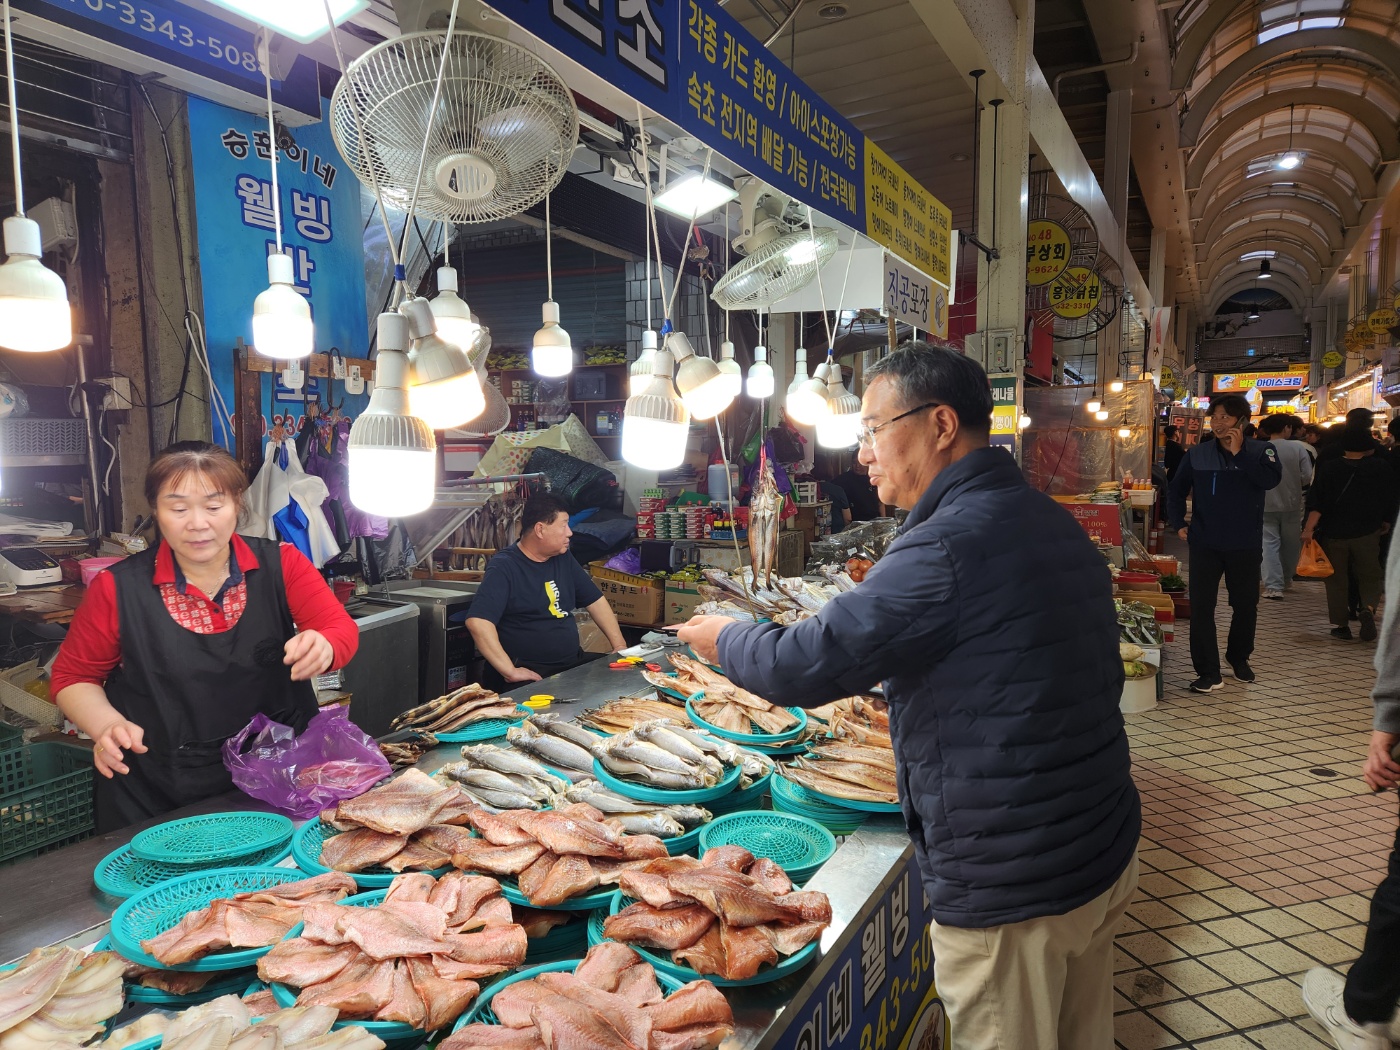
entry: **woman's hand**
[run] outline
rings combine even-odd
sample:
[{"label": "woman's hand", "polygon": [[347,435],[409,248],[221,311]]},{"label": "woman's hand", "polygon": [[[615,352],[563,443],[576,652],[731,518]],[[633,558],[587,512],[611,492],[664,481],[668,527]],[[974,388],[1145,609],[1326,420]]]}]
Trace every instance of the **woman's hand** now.
[{"label": "woman's hand", "polygon": [[130,770],[122,761],[125,749],[137,754],[145,753],[148,749],[143,742],[144,730],[133,722],[119,718],[91,737],[94,741],[94,766],[105,778],[112,779],[114,773],[127,774]]},{"label": "woman's hand", "polygon": [[1373,791],[1381,791],[1400,784],[1400,766],[1392,757],[1392,751],[1400,740],[1400,734],[1388,733],[1374,730],[1363,770],[1364,778]]},{"label": "woman's hand", "polygon": [[329,670],[334,658],[334,651],[329,641],[319,632],[312,630],[307,630],[296,635],[285,644],[284,664],[291,665],[291,680],[296,681],[308,680]]}]

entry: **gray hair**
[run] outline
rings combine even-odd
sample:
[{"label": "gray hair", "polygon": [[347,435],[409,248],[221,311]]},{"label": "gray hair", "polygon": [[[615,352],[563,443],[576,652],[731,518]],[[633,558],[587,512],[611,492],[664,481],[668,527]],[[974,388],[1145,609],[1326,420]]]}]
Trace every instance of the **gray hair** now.
[{"label": "gray hair", "polygon": [[984,370],[978,363],[953,348],[917,341],[900,347],[865,370],[864,376],[867,385],[876,378],[883,377],[893,382],[904,408],[913,408],[923,403],[934,402],[954,409],[962,426],[983,433],[990,431],[992,408],[990,383]]}]

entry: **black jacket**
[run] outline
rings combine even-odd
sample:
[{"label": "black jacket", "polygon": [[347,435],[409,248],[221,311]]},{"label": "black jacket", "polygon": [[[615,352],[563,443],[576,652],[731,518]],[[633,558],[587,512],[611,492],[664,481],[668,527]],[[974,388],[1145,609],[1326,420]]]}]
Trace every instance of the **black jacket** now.
[{"label": "black jacket", "polygon": [[1185,526],[1187,496],[1191,495],[1193,511],[1188,538],[1189,543],[1223,551],[1262,550],[1262,532],[1265,492],[1281,483],[1282,468],[1272,443],[1245,439],[1239,453],[1231,455],[1215,440],[1192,446],[1182,459],[1168,491],[1168,523],[1173,532]]},{"label": "black jacket", "polygon": [[1358,459],[1339,458],[1320,461],[1306,501],[1307,512],[1320,512],[1316,530],[1317,537],[1325,539],[1349,539],[1369,535],[1395,520],[1399,494],[1394,468],[1377,454]]}]

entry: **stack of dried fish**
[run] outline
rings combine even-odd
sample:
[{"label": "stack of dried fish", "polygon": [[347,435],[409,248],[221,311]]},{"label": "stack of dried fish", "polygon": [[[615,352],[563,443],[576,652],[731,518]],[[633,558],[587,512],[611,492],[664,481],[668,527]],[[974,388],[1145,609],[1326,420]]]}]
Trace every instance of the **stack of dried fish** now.
[{"label": "stack of dried fish", "polygon": [[825,725],[827,735],[833,738],[871,744],[892,750],[888,710],[883,702],[867,696],[852,696],[808,711],[809,722],[818,720]]},{"label": "stack of dried fish", "polygon": [[[152,1011],[114,1033],[101,1045],[104,1050],[113,1050],[137,1041],[157,1036],[162,1036],[162,1047],[174,1050],[221,1050],[232,1047],[248,1050],[383,1050],[385,1043],[359,1026],[348,1026],[332,1032],[338,1012],[328,1007],[296,1008],[255,1015],[246,1002],[232,994],[192,1007],[175,1017]],[[264,1017],[254,1025],[253,1016]]]},{"label": "stack of dried fish", "polygon": [[215,899],[207,907],[189,912],[174,926],[157,936],[140,942],[143,949],[163,965],[172,967],[196,961],[211,952],[231,947],[241,948],[260,947],[274,944],[302,919],[302,910],[315,904],[338,901],[356,891],[356,884],[348,875],[332,872],[306,879],[237,894],[230,899]]},{"label": "stack of dried fish", "polygon": [[756,617],[784,624],[790,624],[814,615],[834,596],[856,585],[845,572],[829,572],[823,582],[810,582],[801,577],[773,578],[768,586],[756,579],[751,569],[745,569],[739,578],[719,569],[704,569],[705,582],[697,587],[705,601],[695,610],[702,615],[722,615],[749,621]]},{"label": "stack of dried fish", "polygon": [[793,714],[734,684],[728,678],[701,662],[682,654],[670,654],[669,659],[678,672],[674,677],[659,676],[656,672],[647,671],[643,674],[651,684],[673,688],[692,696],[703,691],[705,697],[694,701],[697,715],[721,729],[739,733],[753,733],[751,722],[762,732],[778,734],[797,725],[798,719]]},{"label": "stack of dried fish", "polygon": [[658,861],[620,876],[620,890],[637,901],[605,920],[604,933],[609,939],[672,952],[672,960],[703,974],[716,974],[728,980],[743,980],[755,976],[764,964],[776,964],[780,957],[793,954],[818,937],[832,919],[830,900],[819,891],[796,891],[782,868],[769,859],[758,859],[740,846],[726,846],[709,849],[702,858],[676,857]]},{"label": "stack of dried fish", "polygon": [[545,807],[554,795],[565,790],[569,783],[519,750],[487,744],[465,746],[461,749],[462,761],[450,763],[439,770],[436,777],[449,780],[458,786],[480,806],[497,811],[509,809],[540,809]]},{"label": "stack of dried fish", "polygon": [[297,1006],[329,1006],[342,1018],[401,1022],[428,1032],[452,1023],[476,998],[480,980],[522,964],[528,942],[496,880],[451,872],[438,879],[422,873],[400,875],[392,882],[381,905],[366,907],[323,904],[305,909],[302,935],[283,941],[258,962],[261,979],[298,988]]},{"label": "stack of dried fish", "polygon": [[593,946],[574,972],[551,972],[503,988],[490,1000],[498,1025],[479,1023],[463,1027],[442,1043],[439,1050],[534,1050],[588,1047],[627,1050],[714,1050],[734,1031],[734,1017],[727,999],[710,981],[693,981],[664,999],[654,969],[630,948],[610,941]]},{"label": "stack of dried fish", "polygon": [[444,868],[459,839],[470,834],[464,827],[469,812],[478,804],[459,787],[442,783],[411,767],[390,781],[322,812],[320,820],[341,832],[324,840],[319,861],[335,871],[360,872],[376,868],[398,872]]},{"label": "stack of dried fish", "polygon": [[598,738],[581,727],[548,714],[527,718],[523,723],[508,730],[507,739],[513,747],[545,763],[574,782],[593,777],[593,758],[591,748]]},{"label": "stack of dried fish", "polygon": [[[663,695],[656,698],[642,698],[626,697],[611,701],[578,717],[580,723],[607,734],[624,732],[633,728],[640,723],[657,719],[673,719],[684,724],[690,725],[682,704]],[[672,679],[666,676],[656,677],[654,672],[642,671],[654,685],[661,682],[673,688]]]},{"label": "stack of dried fish", "polygon": [[699,806],[675,804],[663,805],[631,799],[610,790],[595,781],[584,781],[570,787],[552,801],[556,809],[571,803],[584,803],[603,813],[608,822],[630,834],[650,834],[662,839],[679,837],[713,818],[711,812]]},{"label": "stack of dried fish", "polygon": [[703,731],[670,719],[659,719],[639,724],[625,733],[599,739],[593,746],[593,753],[604,768],[619,778],[669,790],[694,790],[714,786],[736,766],[740,771],[739,788],[746,787],[770,773],[774,764],[767,757],[723,741]]},{"label": "stack of dried fish", "polygon": [[432,733],[448,733],[477,722],[495,718],[511,718],[517,713],[516,701],[503,698],[478,684],[474,683],[404,712],[390,722],[392,729],[415,729]]},{"label": "stack of dried fish", "polygon": [[402,768],[413,765],[428,751],[437,746],[438,740],[433,733],[413,731],[408,738],[400,741],[379,743],[380,750],[392,768]]},{"label": "stack of dried fish", "polygon": [[119,1013],[123,1006],[122,978],[125,962],[112,951],[87,955],[70,947],[38,948],[22,959],[14,970],[0,975],[0,1047],[4,1050],[35,1050],[42,1047],[75,1048],[101,1034],[104,1022]]},{"label": "stack of dried fish", "polygon": [[893,751],[873,744],[830,742],[810,749],[806,755],[795,759],[780,771],[784,777],[800,785],[825,795],[857,801],[894,804],[898,802],[897,784]]}]

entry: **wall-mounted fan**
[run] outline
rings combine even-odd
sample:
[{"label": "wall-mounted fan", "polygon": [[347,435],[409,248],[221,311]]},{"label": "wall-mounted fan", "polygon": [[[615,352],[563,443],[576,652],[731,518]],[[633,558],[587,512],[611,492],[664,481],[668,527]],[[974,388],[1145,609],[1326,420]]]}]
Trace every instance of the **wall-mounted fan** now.
[{"label": "wall-mounted fan", "polygon": [[1100,332],[1116,319],[1121,308],[1123,279],[1118,265],[1105,255],[1094,269],[1070,267],[1048,288],[1049,310],[1054,316],[1054,337],[1059,340],[1080,339]]},{"label": "wall-mounted fan", "polygon": [[799,290],[815,280],[819,271],[834,255],[838,247],[838,237],[832,229],[810,228],[786,215],[792,198],[747,175],[735,181],[740,196],[741,231],[732,244],[742,257],[715,285],[711,298],[725,310],[757,309],[767,306]]},{"label": "wall-mounted fan", "polygon": [[1100,246],[1096,228],[1085,210],[1070,199],[1048,192],[1048,172],[1033,175],[1028,214],[1027,309],[1033,313],[1049,309],[1052,303],[1052,286],[1071,268],[1093,271],[1098,261]]},{"label": "wall-mounted fan", "polygon": [[[425,31],[394,38],[373,47],[349,65],[331,100],[332,133],[343,158],[363,183],[378,181],[387,204],[407,209],[418,186],[417,214],[454,223],[488,222],[520,214],[542,200],[561,180],[577,141],[578,114],[571,92],[556,72],[534,54],[512,42],[478,33]],[[436,110],[432,99],[445,47],[448,54]],[[426,161],[421,157],[427,134]]]}]

